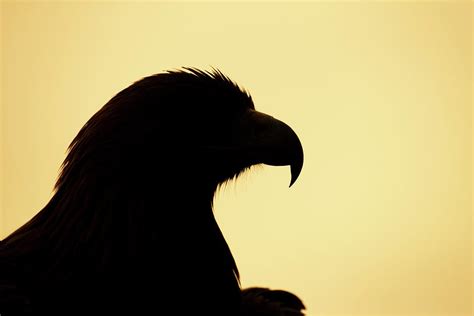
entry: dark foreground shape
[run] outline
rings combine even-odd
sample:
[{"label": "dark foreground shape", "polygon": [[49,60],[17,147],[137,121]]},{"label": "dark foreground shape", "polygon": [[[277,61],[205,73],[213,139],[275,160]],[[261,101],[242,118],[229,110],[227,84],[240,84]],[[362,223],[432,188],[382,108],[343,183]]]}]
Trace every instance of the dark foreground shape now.
[{"label": "dark foreground shape", "polygon": [[295,295],[289,292],[281,290],[271,290],[267,288],[253,287],[242,290],[241,316],[304,316],[305,307],[302,301]]},{"label": "dark foreground shape", "polygon": [[255,164],[290,165],[293,185],[303,166],[303,150],[297,136],[289,126],[267,115],[256,111],[250,95],[218,71],[206,72],[195,69],[185,69],[154,75],[140,80],[116,95],[85,124],[70,146],[51,200],[38,214],[0,243],[0,315],[169,315],[168,310],[174,310],[173,315],[216,315],[231,316],[240,314],[242,300],[238,270],[231,253],[213,215],[212,204],[214,193],[220,184],[237,176]]}]

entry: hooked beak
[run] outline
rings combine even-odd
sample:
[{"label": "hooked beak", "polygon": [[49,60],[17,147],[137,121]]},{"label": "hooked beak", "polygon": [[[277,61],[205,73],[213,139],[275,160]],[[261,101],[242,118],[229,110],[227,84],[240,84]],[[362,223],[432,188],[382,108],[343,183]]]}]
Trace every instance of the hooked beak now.
[{"label": "hooked beak", "polygon": [[304,157],[303,150],[301,143],[295,132],[286,124],[266,114],[253,110],[249,110],[239,121],[239,137],[238,142],[248,149],[253,163],[263,163],[268,165],[279,166],[289,165],[291,173],[290,187],[295,183],[302,169]]}]

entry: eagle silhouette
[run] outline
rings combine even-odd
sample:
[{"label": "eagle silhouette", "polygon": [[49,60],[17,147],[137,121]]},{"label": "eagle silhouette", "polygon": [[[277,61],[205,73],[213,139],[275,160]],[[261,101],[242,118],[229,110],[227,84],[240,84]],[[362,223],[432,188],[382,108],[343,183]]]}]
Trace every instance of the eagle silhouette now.
[{"label": "eagle silhouette", "polygon": [[58,178],[52,198],[42,210],[28,222],[0,242],[0,312],[1,316],[16,315],[109,315],[127,313],[134,315],[303,315],[304,305],[298,297],[286,291],[263,288],[241,289],[237,266],[213,214],[213,196],[219,185],[237,177],[252,166],[258,164],[291,166],[291,186],[298,177],[303,166],[303,149],[297,136],[289,126],[273,117],[256,111],[250,95],[218,70],[205,71],[194,68],[183,68],[142,78],[117,94],[89,119],[72,142]]}]

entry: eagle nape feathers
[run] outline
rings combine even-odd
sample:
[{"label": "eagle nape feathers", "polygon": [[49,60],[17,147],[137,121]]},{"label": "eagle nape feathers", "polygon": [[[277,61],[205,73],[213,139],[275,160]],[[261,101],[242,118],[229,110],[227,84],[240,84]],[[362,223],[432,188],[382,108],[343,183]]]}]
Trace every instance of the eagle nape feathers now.
[{"label": "eagle nape feathers", "polygon": [[136,315],[199,315],[246,316],[269,315],[303,315],[304,306],[300,299],[289,292],[264,288],[241,289],[236,263],[213,215],[212,203],[216,188],[256,164],[290,165],[292,186],[303,166],[303,149],[295,132],[286,124],[268,115],[256,111],[250,95],[218,70],[204,71],[194,68],[185,68],[154,75],[141,79],[117,94],[89,119],[71,143],[50,202],[28,222],[0,242],[0,312],[1,316],[18,315],[114,315],[126,312]]}]

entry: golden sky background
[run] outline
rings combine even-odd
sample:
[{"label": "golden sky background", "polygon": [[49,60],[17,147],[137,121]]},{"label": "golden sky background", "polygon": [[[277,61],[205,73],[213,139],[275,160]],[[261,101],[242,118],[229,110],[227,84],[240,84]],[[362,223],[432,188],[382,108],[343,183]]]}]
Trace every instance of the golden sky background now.
[{"label": "golden sky background", "polygon": [[20,2],[1,2],[0,207],[0,239],[6,236],[37,213],[47,203],[67,146],[88,118],[118,92],[143,76],[183,66],[218,67],[252,94],[256,108],[288,123],[299,135],[305,151],[305,166],[297,183],[289,190],[289,168],[262,166],[254,169],[220,191],[215,202],[215,213],[240,269],[243,287],[255,285],[287,289],[301,296],[308,308],[308,315],[473,316],[472,154],[472,78],[473,6],[471,2],[374,2],[254,3]]}]

